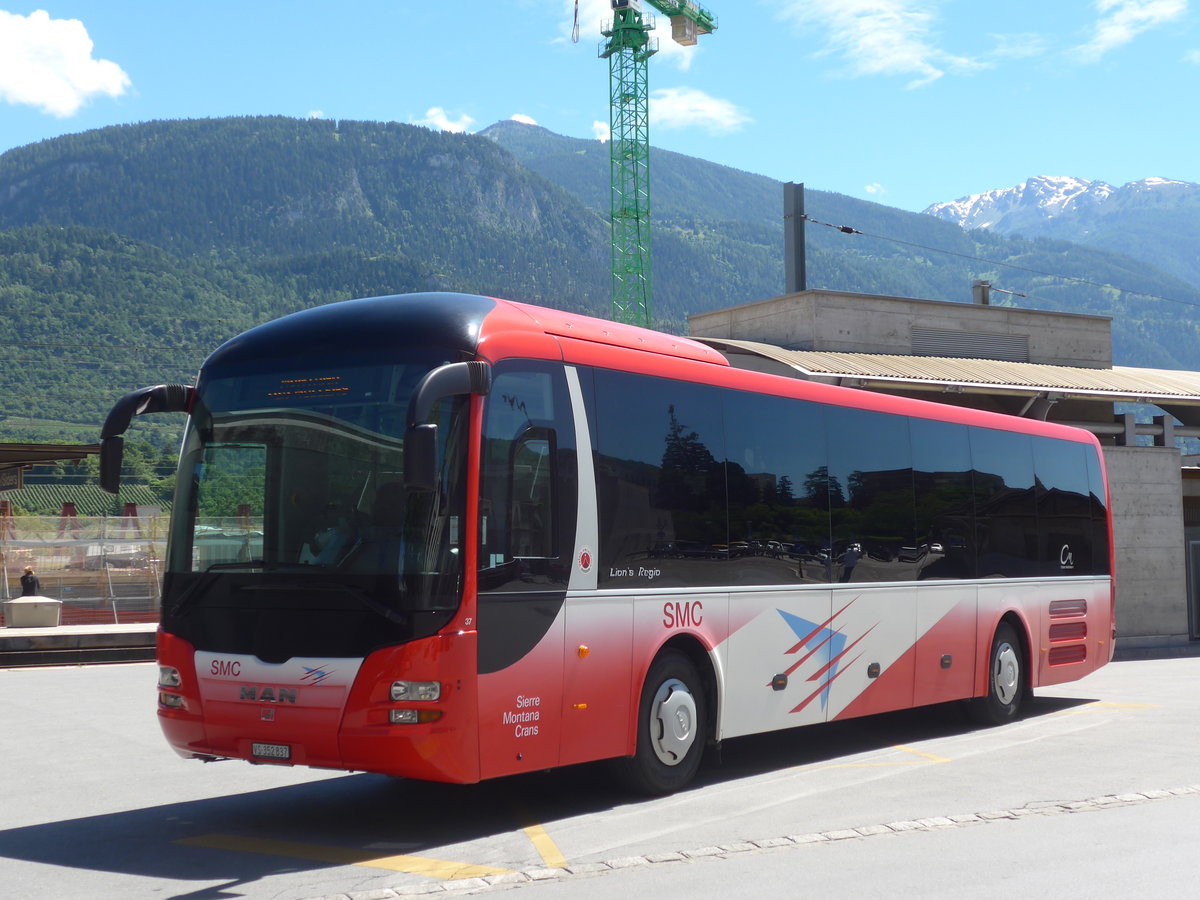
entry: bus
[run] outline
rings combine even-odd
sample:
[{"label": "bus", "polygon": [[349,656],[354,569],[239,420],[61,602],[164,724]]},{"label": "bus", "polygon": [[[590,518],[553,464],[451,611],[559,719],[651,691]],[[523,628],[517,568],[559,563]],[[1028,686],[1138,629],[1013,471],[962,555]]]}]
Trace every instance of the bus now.
[{"label": "bus", "polygon": [[118,489],[123,435],[137,414],[187,412],[161,598],[156,711],[167,741],[180,756],[375,772],[408,778],[459,783],[608,759],[625,782],[651,795],[677,791],[692,780],[706,750],[727,738],[959,700],[983,723],[1011,721],[1033,688],[1076,680],[1110,661],[1115,646],[1111,524],[1103,458],[1093,434],[1056,424],[832,386],[749,370],[697,340],[499,299],[450,292],[354,299],[301,311],[253,328],[212,352],[192,385],[160,385],[128,393],[111,410],[101,434],[101,486]]}]

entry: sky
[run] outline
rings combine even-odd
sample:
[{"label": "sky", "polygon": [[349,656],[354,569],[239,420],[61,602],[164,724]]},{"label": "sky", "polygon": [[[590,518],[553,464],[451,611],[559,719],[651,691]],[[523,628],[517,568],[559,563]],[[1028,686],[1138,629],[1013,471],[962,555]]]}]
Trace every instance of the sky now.
[{"label": "sky", "polygon": [[[671,41],[668,20],[647,3],[643,9],[659,22],[660,51],[649,63],[652,145],[775,178],[918,212],[933,203],[1018,184],[1035,175],[1063,175],[1120,184],[1153,176],[1200,183],[1200,120],[1195,111],[1200,85],[1200,0],[712,0],[718,28],[689,49]],[[47,0],[30,5],[0,0],[0,151],[74,132],[150,120],[262,115],[405,122],[443,130],[473,132],[510,117],[577,138],[607,139],[609,98],[607,63],[598,57],[602,20],[611,19],[610,0],[464,0],[436,3],[413,0],[348,0],[338,3],[297,0]],[[571,40],[578,9],[578,40]]]}]

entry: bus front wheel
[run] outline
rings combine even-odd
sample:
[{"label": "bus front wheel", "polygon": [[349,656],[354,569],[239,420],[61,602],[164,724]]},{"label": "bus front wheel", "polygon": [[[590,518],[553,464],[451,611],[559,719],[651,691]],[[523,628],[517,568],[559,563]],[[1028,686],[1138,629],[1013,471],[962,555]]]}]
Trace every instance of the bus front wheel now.
[{"label": "bus front wheel", "polygon": [[969,710],[974,721],[987,725],[998,725],[1012,720],[1017,716],[1026,690],[1026,676],[1021,643],[1016,631],[1010,623],[1001,621],[995,633],[989,653],[987,694],[970,702]]},{"label": "bus front wheel", "polygon": [[703,756],[707,721],[707,707],[700,677],[686,655],[676,650],[666,650],[654,660],[644,682],[639,706],[636,753],[618,761],[618,773],[628,786],[640,793],[656,795],[669,794],[682,788],[694,777]]}]

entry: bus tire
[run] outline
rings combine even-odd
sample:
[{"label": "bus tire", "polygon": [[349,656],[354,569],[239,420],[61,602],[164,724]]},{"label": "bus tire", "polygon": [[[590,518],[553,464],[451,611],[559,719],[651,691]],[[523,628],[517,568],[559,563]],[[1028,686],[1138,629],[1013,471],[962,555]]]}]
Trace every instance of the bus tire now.
[{"label": "bus tire", "polygon": [[668,649],[659,654],[651,665],[642,688],[638,714],[636,753],[617,761],[619,778],[631,789],[641,794],[664,795],[680,790],[691,781],[699,767],[705,750],[708,709],[702,682],[693,664],[685,654],[677,650]]},{"label": "bus tire", "polygon": [[1016,718],[1026,691],[1026,674],[1022,645],[1016,630],[1009,622],[1001,622],[997,628],[990,647],[988,659],[988,682],[986,695],[972,700],[967,708],[973,720],[983,725],[997,725],[1006,723]]}]

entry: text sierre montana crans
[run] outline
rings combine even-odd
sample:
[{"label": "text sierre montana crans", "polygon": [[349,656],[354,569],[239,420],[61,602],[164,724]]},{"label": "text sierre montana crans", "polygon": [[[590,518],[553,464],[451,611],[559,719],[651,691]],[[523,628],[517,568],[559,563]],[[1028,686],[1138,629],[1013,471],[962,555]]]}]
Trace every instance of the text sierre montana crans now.
[{"label": "text sierre montana crans", "polygon": [[514,736],[518,738],[530,737],[538,734],[538,723],[540,719],[540,712],[541,698],[518,695],[515,701],[515,709],[503,711],[503,724],[514,726]]}]

